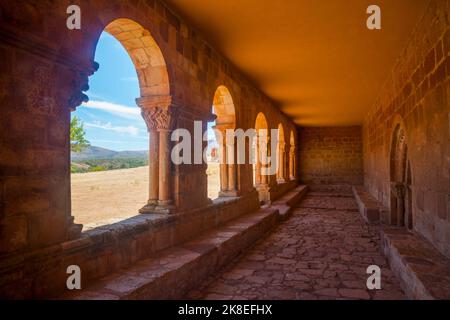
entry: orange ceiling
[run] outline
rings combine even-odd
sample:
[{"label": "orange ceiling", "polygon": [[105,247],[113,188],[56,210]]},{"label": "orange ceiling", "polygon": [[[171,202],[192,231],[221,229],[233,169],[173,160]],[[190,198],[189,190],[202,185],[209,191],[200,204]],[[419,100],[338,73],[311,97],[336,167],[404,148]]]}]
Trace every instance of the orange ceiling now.
[{"label": "orange ceiling", "polygon": [[[304,126],[352,125],[361,124],[364,116],[374,101],[395,61],[404,47],[414,27],[426,8],[428,0],[261,0],[166,0],[170,5],[198,30],[257,86],[297,123]],[[380,5],[382,14],[382,30],[369,31],[366,26],[366,8],[372,4]]]}]

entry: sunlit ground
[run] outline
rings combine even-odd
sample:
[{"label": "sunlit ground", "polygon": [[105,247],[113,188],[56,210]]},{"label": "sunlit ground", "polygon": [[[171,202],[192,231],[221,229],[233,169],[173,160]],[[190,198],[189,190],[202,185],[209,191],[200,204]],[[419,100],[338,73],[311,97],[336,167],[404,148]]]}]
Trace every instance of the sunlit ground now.
[{"label": "sunlit ground", "polygon": [[[84,225],[83,231],[88,230],[103,225],[114,223],[137,215],[140,208],[144,206],[148,199],[148,167],[140,167],[131,169],[117,170],[77,174],[72,174],[71,178],[72,188],[72,214],[75,218],[75,222]],[[218,196],[217,192],[220,183],[219,172],[219,164],[213,163],[208,165],[208,197],[214,200]]]}]

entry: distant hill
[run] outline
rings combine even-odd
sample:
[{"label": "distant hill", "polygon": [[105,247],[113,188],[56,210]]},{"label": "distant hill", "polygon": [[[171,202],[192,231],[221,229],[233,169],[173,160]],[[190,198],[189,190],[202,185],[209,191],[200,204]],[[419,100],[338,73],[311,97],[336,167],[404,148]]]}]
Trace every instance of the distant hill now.
[{"label": "distant hill", "polygon": [[86,148],[81,152],[77,153],[71,152],[71,161],[79,161],[99,159],[117,159],[140,158],[148,158],[148,151],[115,151],[104,148],[92,146]]}]

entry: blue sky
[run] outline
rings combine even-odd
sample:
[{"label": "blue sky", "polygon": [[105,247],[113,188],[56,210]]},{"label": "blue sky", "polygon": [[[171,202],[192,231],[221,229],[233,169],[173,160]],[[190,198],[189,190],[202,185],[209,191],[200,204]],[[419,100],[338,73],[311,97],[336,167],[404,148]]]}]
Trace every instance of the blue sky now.
[{"label": "blue sky", "polygon": [[[86,91],[90,101],[81,105],[72,115],[78,117],[83,121],[87,139],[91,145],[118,151],[131,150],[148,150],[149,140],[145,123],[136,104],[135,99],[140,96],[139,85],[136,71],[132,61],[124,47],[110,34],[103,32],[98,43],[95,56],[95,60],[100,66],[98,71],[89,78],[90,91]],[[215,137],[211,129],[212,122],[208,126],[208,137]]]},{"label": "blue sky", "polygon": [[93,145],[119,151],[128,150],[148,150],[148,135],[145,123],[140,114],[140,110],[136,104],[135,99],[140,96],[139,85],[135,68],[127,52],[114,37],[105,32],[101,36],[96,49],[95,61],[100,64],[100,69],[89,78],[89,84],[90,88],[87,94],[90,100],[89,102],[80,106],[72,115],[81,118],[84,123],[87,140]]}]

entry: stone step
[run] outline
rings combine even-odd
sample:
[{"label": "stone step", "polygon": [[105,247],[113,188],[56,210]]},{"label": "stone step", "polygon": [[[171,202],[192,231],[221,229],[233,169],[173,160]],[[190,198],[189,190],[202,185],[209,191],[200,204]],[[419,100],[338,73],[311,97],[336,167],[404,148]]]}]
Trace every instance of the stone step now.
[{"label": "stone step", "polygon": [[158,257],[141,261],[128,268],[101,279],[92,285],[81,290],[63,295],[61,299],[79,299],[83,300],[98,299],[174,299],[181,298],[190,290],[207,277],[229,263],[242,252],[263,236],[275,226],[280,218],[277,208],[266,208],[239,218],[219,228],[214,229],[185,244],[163,250]]},{"label": "stone step", "polygon": [[[224,267],[276,226],[280,220],[286,219],[287,215],[307,192],[307,186],[299,186],[286,194],[276,202],[273,206],[262,208],[257,211],[238,218],[218,228],[205,232],[195,239],[183,244],[161,251],[157,257],[146,259],[136,263],[132,266],[98,280],[91,285],[81,290],[64,294],[60,299],[72,299],[85,300],[98,299],[102,300],[107,299],[119,300],[136,299],[179,299],[210,275]],[[280,207],[283,211],[280,215]]]},{"label": "stone step", "polygon": [[272,204],[272,207],[278,209],[279,213],[281,219],[284,220],[288,219],[297,203],[305,196],[308,191],[308,187],[304,185],[301,185],[288,192]]},{"label": "stone step", "polygon": [[450,300],[450,259],[444,256],[425,239],[418,235],[403,228],[389,227],[383,227],[381,231],[381,237],[384,252],[395,275],[400,279],[401,285],[408,298],[412,299],[431,300]]}]

